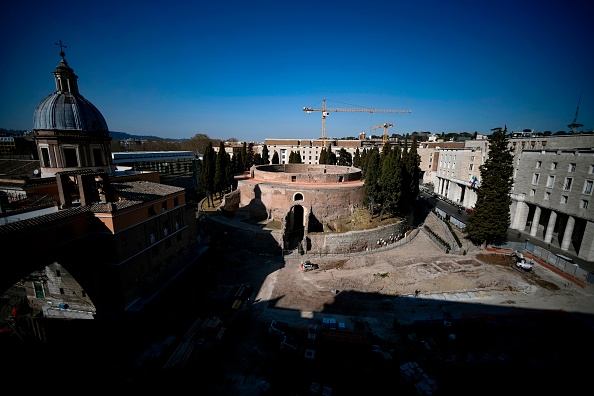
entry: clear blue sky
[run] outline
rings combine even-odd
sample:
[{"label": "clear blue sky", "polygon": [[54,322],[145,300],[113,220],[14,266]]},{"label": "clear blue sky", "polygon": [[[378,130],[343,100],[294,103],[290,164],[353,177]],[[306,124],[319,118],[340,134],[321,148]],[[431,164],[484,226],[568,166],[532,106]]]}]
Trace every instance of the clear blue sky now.
[{"label": "clear blue sky", "polygon": [[327,107],[413,110],[411,114],[331,112],[326,121],[326,137],[356,136],[361,132],[383,134],[383,129],[371,131],[372,126],[388,122],[395,124],[388,132],[402,134],[416,131],[490,133],[492,128],[506,126],[510,132],[528,128],[543,131],[569,130],[582,91],[578,122],[585,125],[582,130],[594,130],[594,14],[592,2],[571,0],[561,1],[425,1],[245,1],[43,1],[23,0],[4,3],[0,17],[2,94],[0,101],[0,127],[11,129],[32,129],[35,106],[55,88],[52,72],[60,62],[58,40],[64,41],[67,61],[79,77],[79,92],[102,112],[111,131],[185,139],[200,133],[214,138],[261,142],[266,138],[319,138],[322,130],[321,112],[305,113],[303,107],[321,108],[324,97]]}]

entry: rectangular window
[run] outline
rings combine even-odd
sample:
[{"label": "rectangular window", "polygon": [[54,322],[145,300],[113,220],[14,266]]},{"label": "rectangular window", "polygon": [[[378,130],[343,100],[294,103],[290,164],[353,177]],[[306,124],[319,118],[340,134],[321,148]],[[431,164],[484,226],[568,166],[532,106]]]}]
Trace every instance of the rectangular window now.
[{"label": "rectangular window", "polygon": [[535,196],[536,189],[535,191],[535,189],[531,189],[530,192],[530,196]]},{"label": "rectangular window", "polygon": [[542,164],[542,163],[541,161],[537,161],[536,164],[535,168],[538,169],[540,169]]},{"label": "rectangular window", "polygon": [[34,286],[35,296],[37,298],[44,298],[45,296],[43,288],[43,284],[38,282],[34,282]]},{"label": "rectangular window", "polygon": [[162,202],[162,210],[163,212],[167,211],[167,202],[165,201],[166,202]]},{"label": "rectangular window", "polygon": [[76,148],[63,148],[65,167],[79,167]]},{"label": "rectangular window", "polygon": [[572,182],[573,179],[569,177],[568,176],[565,180],[564,184],[563,189],[564,190],[568,191],[571,190]]},{"label": "rectangular window", "polygon": [[588,200],[582,200],[581,203],[581,208],[583,209],[587,209],[588,207]]},{"label": "rectangular window", "polygon": [[592,174],[594,173],[594,165],[591,164],[589,167],[589,172],[587,173]]},{"label": "rectangular window", "polygon": [[537,183],[538,185],[539,178],[539,174],[535,173],[534,175],[533,173],[532,184],[536,185]]},{"label": "rectangular window", "polygon": [[179,205],[179,201],[177,197],[175,197],[174,200],[174,207],[177,207]]},{"label": "rectangular window", "polygon": [[569,165],[568,172],[575,172],[576,168],[576,164],[574,163],[570,163]]},{"label": "rectangular window", "polygon": [[469,170],[472,171],[473,171],[474,167],[474,164],[470,164],[469,166]]},{"label": "rectangular window", "polygon": [[544,196],[544,200],[547,201],[548,201],[550,197],[550,193],[549,192],[545,192]]},{"label": "rectangular window", "polygon": [[554,162],[552,163],[551,164],[551,168],[549,169],[554,170],[557,168],[557,164],[558,163]]},{"label": "rectangular window", "polygon": [[51,166],[49,152],[49,148],[47,147],[43,147],[41,148],[42,160],[42,166],[46,167],[50,167]]},{"label": "rectangular window", "polygon": [[64,289],[63,288],[59,288],[59,291],[61,295],[62,295],[66,294],[64,293]]},{"label": "rectangular window", "polygon": [[97,148],[93,148],[92,154],[93,153],[94,166],[102,166],[104,165],[103,158],[102,154],[101,149]]},{"label": "rectangular window", "polygon": [[553,176],[549,175],[547,181],[546,187],[551,188],[552,188],[554,184],[555,176]]},{"label": "rectangular window", "polygon": [[568,200],[568,196],[564,195],[563,196],[562,194],[560,203],[563,204],[567,204]]},{"label": "rectangular window", "polygon": [[585,182],[584,189],[583,193],[587,195],[591,195],[592,193],[594,181],[590,180],[586,180]]}]

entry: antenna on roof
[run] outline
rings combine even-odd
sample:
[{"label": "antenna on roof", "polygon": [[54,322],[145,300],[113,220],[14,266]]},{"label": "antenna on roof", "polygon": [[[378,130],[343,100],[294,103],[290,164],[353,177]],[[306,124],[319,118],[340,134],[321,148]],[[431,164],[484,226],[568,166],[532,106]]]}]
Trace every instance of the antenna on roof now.
[{"label": "antenna on roof", "polygon": [[579,106],[581,101],[582,92],[580,92],[580,96],[578,102],[575,115],[572,123],[567,125],[569,126],[571,134],[572,133],[574,133],[576,129],[583,126],[583,124],[581,124],[577,123],[577,119],[579,110]]}]

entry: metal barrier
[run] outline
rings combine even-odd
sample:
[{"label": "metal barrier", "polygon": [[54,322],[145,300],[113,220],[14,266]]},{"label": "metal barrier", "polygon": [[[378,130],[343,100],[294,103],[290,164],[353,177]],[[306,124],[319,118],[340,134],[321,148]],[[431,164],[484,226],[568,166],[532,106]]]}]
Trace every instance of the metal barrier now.
[{"label": "metal barrier", "polygon": [[590,284],[594,284],[594,274],[591,273],[579,267],[579,265],[568,261],[560,257],[556,254],[540,246],[527,242],[526,241],[524,249],[557,269],[576,279]]}]

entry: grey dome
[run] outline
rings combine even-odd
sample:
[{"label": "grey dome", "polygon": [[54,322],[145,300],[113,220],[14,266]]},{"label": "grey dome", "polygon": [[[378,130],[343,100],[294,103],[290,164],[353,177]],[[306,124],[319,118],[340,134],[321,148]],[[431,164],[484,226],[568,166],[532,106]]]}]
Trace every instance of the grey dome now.
[{"label": "grey dome", "polygon": [[78,77],[74,73],[73,69],[69,67],[64,57],[65,53],[61,52],[62,59],[54,72],[56,87],[56,91],[48,96],[40,102],[35,111],[34,115],[33,130],[65,130],[94,131],[109,132],[108,127],[104,118],[98,109],[90,102],[83,97],[78,91],[77,81]]},{"label": "grey dome", "polygon": [[108,127],[104,118],[98,109],[94,105],[79,94],[57,92],[49,95],[39,103],[34,114],[34,124],[33,129],[39,130],[44,129],[72,130],[93,131],[104,131],[108,132]]}]

